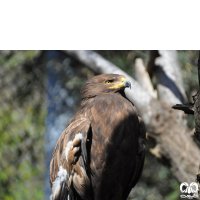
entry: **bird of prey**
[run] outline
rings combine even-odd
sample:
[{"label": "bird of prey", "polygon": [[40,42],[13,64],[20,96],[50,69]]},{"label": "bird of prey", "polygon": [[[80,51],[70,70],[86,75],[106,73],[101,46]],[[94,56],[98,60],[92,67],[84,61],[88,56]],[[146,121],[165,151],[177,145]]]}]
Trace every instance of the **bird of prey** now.
[{"label": "bird of prey", "polygon": [[50,166],[50,183],[52,190],[50,200],[126,200],[131,190],[137,183],[141,175],[144,163],[145,153],[145,141],[146,135],[144,123],[138,115],[137,111],[133,103],[129,101],[125,95],[124,89],[131,86],[130,82],[126,80],[125,76],[114,74],[103,74],[94,77],[87,81],[81,90],[81,94],[82,102],[80,111],[72,118],[69,124],[58,140],[51,159]]}]

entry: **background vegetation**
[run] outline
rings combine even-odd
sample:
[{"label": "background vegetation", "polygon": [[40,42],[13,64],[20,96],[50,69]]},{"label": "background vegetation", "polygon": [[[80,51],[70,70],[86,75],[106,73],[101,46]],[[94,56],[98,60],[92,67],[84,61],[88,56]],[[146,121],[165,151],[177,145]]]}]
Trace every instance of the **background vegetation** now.
[{"label": "background vegetation", "polygon": [[[54,65],[51,59],[47,57],[47,52],[43,51],[0,51],[0,114],[0,199],[5,200],[18,200],[32,199],[39,200],[47,198],[45,195],[45,174],[48,174],[48,160],[45,164],[46,156],[45,149],[48,144],[46,137],[48,134],[45,121],[49,114],[48,107],[48,96],[47,91],[48,83],[47,67],[52,68],[55,73],[59,70],[62,72],[62,78],[63,86],[68,93],[67,98],[72,98],[73,104],[63,104],[63,106],[71,106],[71,110],[74,114],[79,108],[80,104],[80,88],[86,80],[96,74],[91,71],[70,58],[66,57]],[[169,200],[178,199],[179,195],[179,184],[169,171],[167,167],[163,165],[148,151],[156,145],[153,139],[148,139],[145,165],[142,177],[130,198],[139,199],[165,199]],[[178,51],[179,61],[181,67],[185,90],[189,101],[191,101],[191,96],[195,94],[198,89],[197,64],[198,51]],[[132,76],[134,76],[134,62],[135,58],[140,57],[146,62],[148,58],[148,51],[96,51],[101,55],[112,62]],[[193,117],[188,116],[188,128],[194,128],[194,122]]]}]

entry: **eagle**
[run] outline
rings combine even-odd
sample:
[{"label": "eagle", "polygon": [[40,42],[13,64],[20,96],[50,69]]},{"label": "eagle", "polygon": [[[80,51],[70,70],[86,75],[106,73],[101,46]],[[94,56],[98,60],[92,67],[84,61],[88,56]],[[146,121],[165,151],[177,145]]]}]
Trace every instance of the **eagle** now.
[{"label": "eagle", "polygon": [[137,183],[141,175],[143,168],[145,156],[145,143],[146,133],[144,124],[137,111],[134,105],[125,95],[124,91],[127,86],[131,88],[131,84],[124,76],[116,74],[102,74],[93,77],[87,81],[81,90],[81,97],[82,101],[80,110],[71,120],[69,124],[58,140],[52,155],[50,163],[50,170],[51,200],[126,200],[131,190]]}]

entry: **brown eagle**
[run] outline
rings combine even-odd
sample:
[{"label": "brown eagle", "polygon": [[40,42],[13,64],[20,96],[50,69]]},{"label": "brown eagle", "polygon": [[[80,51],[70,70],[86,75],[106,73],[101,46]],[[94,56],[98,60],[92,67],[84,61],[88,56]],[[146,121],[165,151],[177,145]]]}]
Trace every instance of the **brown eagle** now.
[{"label": "brown eagle", "polygon": [[59,138],[53,153],[50,165],[50,183],[52,190],[50,200],[126,200],[132,188],[135,186],[139,179],[143,168],[145,155],[145,138],[146,134],[144,124],[142,120],[139,116],[135,107],[125,96],[124,89],[131,86],[130,82],[126,80],[124,76],[113,74],[102,74],[94,77],[87,81],[81,90],[81,94],[82,100],[81,109],[72,119],[67,127]]}]

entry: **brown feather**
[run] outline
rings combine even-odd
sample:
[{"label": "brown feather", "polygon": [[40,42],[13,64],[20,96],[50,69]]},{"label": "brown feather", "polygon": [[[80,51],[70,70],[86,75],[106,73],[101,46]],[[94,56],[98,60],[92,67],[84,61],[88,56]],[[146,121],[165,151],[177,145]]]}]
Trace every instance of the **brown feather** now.
[{"label": "brown feather", "polygon": [[[70,199],[115,200],[125,200],[132,188],[138,181],[141,174],[144,162],[145,148],[145,138],[146,134],[144,124],[138,116],[137,110],[131,102],[125,97],[124,90],[125,87],[120,88],[112,87],[119,84],[123,77],[119,75],[110,74],[96,76],[86,82],[81,91],[82,102],[81,109],[72,119],[69,125],[62,134],[59,139],[55,148],[50,165],[50,179],[51,185],[56,180],[60,165],[69,172],[70,177],[73,177],[72,184],[66,189],[66,195],[73,191]],[[69,148],[68,152],[68,162],[63,154],[68,143]],[[76,136],[79,132],[83,134],[83,139],[77,139]],[[110,81],[109,85],[105,84],[108,79]]]}]

